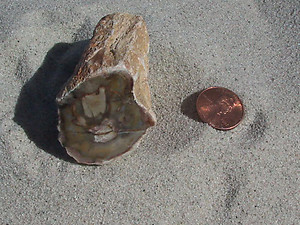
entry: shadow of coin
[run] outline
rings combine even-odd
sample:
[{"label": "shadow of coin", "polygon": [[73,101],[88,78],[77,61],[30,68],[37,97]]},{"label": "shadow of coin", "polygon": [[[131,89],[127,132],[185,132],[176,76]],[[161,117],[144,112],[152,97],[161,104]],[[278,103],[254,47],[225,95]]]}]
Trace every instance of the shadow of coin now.
[{"label": "shadow of coin", "polygon": [[198,112],[197,114],[196,103],[197,99],[201,91],[199,91],[190,95],[184,99],[181,105],[181,113],[182,113],[189,118],[192,119],[197,122],[202,122],[199,117]]}]

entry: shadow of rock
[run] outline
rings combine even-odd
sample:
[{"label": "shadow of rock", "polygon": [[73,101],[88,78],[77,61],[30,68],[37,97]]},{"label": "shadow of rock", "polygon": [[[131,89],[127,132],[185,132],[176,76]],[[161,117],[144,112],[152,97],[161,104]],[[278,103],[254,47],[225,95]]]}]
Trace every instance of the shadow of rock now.
[{"label": "shadow of rock", "polygon": [[198,92],[196,92],[190,95],[184,99],[181,105],[181,113],[183,113],[183,114],[191,119],[195,120],[197,122],[202,122],[199,117],[197,112],[196,105],[196,101],[200,93],[200,91]]},{"label": "shadow of rock", "polygon": [[14,121],[22,127],[26,133],[29,139],[33,141],[38,147],[51,154],[59,158],[69,162],[75,162],[66,152],[57,139],[58,135],[57,124],[58,123],[57,108],[55,100],[57,94],[68,79],[72,74],[89,40],[83,40],[85,41],[76,42],[71,44],[67,43],[59,43],[54,45],[47,54],[41,66],[27,83],[22,88],[15,109]]}]

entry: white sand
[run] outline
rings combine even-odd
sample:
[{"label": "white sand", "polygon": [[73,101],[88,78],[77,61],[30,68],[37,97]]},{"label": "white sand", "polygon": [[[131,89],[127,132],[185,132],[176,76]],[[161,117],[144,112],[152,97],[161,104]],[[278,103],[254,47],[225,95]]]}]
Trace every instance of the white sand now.
[{"label": "white sand", "polygon": [[[267,3],[252,0],[228,1],[82,1],[67,0],[55,1],[27,0],[17,1],[3,0],[0,5],[0,107],[1,111],[0,146],[0,224],[213,224],[296,224],[299,219],[299,66],[299,12],[300,6],[299,1],[274,1]],[[69,160],[56,140],[54,96],[60,86],[71,73],[86,43],[65,44],[88,39],[100,18],[112,12],[126,12],[142,15],[146,20],[151,40],[150,62],[151,68],[149,77],[154,107],[158,120],[157,126],[150,129],[137,150],[107,165],[98,167],[77,165]],[[209,86],[224,86],[236,92],[245,103],[246,113],[243,121],[236,129],[226,132],[217,131],[205,124],[199,123],[194,109],[197,92]]]}]

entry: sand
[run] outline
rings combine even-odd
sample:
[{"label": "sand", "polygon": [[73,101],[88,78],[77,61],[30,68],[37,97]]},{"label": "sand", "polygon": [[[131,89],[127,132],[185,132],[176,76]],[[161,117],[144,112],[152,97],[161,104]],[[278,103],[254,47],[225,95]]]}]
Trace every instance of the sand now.
[{"label": "sand", "polygon": [[[0,66],[0,224],[254,224],[299,224],[299,137],[300,133],[299,106],[299,30],[299,1],[273,1],[269,2],[240,0],[214,1],[82,1],[67,0],[55,1],[25,0],[15,1],[3,0],[0,6],[0,37],[1,43]],[[149,81],[152,93],[153,106],[158,120],[157,126],[150,129],[136,150],[106,165],[100,166],[84,166],[76,164],[57,142],[55,94],[71,74],[99,19],[112,12],[125,12],[142,15],[147,23],[151,41]],[[195,109],[195,100],[199,91],[210,86],[223,86],[237,93],[245,104],[246,113],[243,122],[236,128],[230,131],[218,131],[199,121]]]}]

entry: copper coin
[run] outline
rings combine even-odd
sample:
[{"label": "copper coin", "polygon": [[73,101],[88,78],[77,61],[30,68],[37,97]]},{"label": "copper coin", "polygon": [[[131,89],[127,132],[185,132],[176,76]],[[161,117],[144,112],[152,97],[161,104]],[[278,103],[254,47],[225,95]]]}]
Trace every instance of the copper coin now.
[{"label": "copper coin", "polygon": [[221,87],[210,87],[201,92],[199,95],[196,103],[197,111],[201,120],[216,129],[223,130],[229,130],[235,128],[241,121],[243,117],[244,113],[244,108],[242,103],[238,96],[233,92],[225,88]]}]

